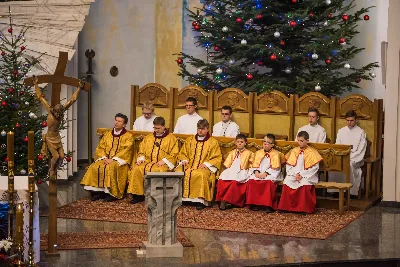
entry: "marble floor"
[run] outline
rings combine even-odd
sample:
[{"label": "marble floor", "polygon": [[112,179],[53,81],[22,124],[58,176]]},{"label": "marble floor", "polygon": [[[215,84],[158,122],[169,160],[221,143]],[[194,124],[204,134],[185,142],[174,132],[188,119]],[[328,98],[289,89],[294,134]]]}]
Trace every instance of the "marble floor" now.
[{"label": "marble floor", "polygon": [[[156,259],[149,259],[138,257],[135,249],[108,249],[60,251],[60,257],[47,257],[42,251],[40,266],[150,266],[154,267],[161,266],[256,266],[274,264],[343,260],[400,258],[400,209],[383,207],[378,205],[370,209],[361,217],[331,237],[326,240],[315,240],[254,234],[192,229],[183,228],[182,230],[195,246],[184,248],[184,257],[177,259],[170,258]],[[75,220],[71,219],[58,219],[58,228],[59,232],[100,231],[119,231],[139,229],[146,229],[146,225],[138,225],[126,223]],[[59,204],[63,205],[86,196],[86,193],[79,184],[79,177],[72,180],[66,185],[60,185],[58,189]],[[40,221],[41,232],[47,232],[47,218],[41,216]],[[46,184],[40,187],[41,195],[46,193]],[[44,197],[41,206],[46,210],[46,202]]]}]

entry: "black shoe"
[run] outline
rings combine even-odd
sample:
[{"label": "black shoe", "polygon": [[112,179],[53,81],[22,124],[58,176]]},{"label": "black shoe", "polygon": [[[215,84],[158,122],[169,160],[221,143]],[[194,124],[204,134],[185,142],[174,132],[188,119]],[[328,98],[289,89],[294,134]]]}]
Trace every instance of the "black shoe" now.
[{"label": "black shoe", "polygon": [[96,201],[102,199],[103,199],[108,195],[106,194],[105,193],[100,191],[101,192],[92,191],[91,194],[91,196],[90,200],[92,201]]},{"label": "black shoe", "polygon": [[222,210],[226,210],[226,206],[227,202],[223,200],[222,200],[219,206],[219,209]]},{"label": "black shoe", "polygon": [[144,196],[140,195],[135,195],[131,198],[133,199],[129,202],[132,204],[136,204],[140,202],[143,202],[145,198]]},{"label": "black shoe", "polygon": [[250,209],[253,211],[259,211],[259,207],[256,205],[250,205]]},{"label": "black shoe", "polygon": [[300,213],[302,216],[306,216],[308,214],[306,212],[302,212]]},{"label": "black shoe", "polygon": [[197,203],[196,208],[196,210],[201,210],[205,208],[206,206],[205,205],[201,203]]},{"label": "black shoe", "polygon": [[111,195],[108,195],[105,199],[104,197],[104,201],[107,202],[112,202],[117,200],[119,200]]},{"label": "black shoe", "polygon": [[265,212],[268,213],[273,213],[274,211],[272,208],[268,207],[266,207]]}]

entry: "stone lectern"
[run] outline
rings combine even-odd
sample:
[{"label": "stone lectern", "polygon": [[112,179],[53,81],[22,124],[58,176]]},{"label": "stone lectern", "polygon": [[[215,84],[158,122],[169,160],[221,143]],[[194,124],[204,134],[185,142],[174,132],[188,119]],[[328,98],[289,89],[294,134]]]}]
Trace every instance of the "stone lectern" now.
[{"label": "stone lectern", "polygon": [[181,243],[177,241],[177,209],[182,203],[182,181],[184,176],[184,172],[148,172],[145,176],[145,192],[146,204],[148,211],[148,240],[143,242],[146,250],[146,257],[183,257],[183,247]]}]

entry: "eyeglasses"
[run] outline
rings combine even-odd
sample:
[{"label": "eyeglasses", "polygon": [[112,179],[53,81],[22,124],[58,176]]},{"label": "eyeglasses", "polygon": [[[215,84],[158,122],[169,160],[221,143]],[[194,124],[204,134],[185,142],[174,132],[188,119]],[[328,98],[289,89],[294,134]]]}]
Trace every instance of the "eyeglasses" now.
[{"label": "eyeglasses", "polygon": [[230,113],[220,113],[223,115],[230,115]]},{"label": "eyeglasses", "polygon": [[144,113],[144,112],[141,114],[146,115],[151,115],[153,113]]},{"label": "eyeglasses", "polygon": [[196,105],[185,105],[185,107],[191,107]]}]

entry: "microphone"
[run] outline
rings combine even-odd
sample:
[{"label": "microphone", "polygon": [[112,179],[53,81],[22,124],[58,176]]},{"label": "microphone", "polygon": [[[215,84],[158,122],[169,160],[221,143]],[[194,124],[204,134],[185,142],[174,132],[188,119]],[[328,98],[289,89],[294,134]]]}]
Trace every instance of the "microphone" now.
[{"label": "microphone", "polygon": [[[162,149],[159,142],[155,142],[154,145],[160,149],[160,150],[164,152],[168,155],[174,158],[179,161],[180,160],[176,157],[172,155],[166,151]],[[182,172],[184,172],[184,166],[182,165],[181,164],[182,168]],[[178,164],[177,168],[179,166]]]}]

